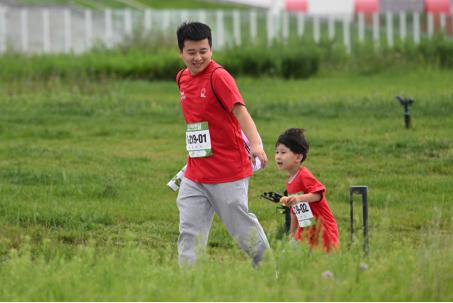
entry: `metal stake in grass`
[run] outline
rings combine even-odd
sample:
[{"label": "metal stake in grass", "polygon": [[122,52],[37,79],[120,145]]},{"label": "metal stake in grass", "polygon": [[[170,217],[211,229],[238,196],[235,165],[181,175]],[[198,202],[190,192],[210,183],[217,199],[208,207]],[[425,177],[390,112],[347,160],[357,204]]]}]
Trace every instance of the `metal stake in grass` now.
[{"label": "metal stake in grass", "polygon": [[350,195],[350,227],[351,237],[350,241],[352,244],[354,231],[353,216],[353,193],[361,194],[362,196],[363,219],[364,242],[363,249],[367,256],[369,251],[368,234],[368,200],[367,198],[368,186],[351,186],[349,191]]},{"label": "metal stake in grass", "polygon": [[414,102],[414,100],[409,98],[406,99],[406,98],[400,96],[396,96],[396,98],[399,102],[404,108],[404,117],[405,125],[406,129],[410,128],[411,120],[410,114],[409,111],[409,106],[413,104]]}]

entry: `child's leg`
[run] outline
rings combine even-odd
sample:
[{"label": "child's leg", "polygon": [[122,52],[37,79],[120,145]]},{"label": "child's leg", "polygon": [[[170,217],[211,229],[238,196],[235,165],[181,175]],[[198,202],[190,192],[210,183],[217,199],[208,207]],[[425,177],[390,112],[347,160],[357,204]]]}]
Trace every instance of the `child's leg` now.
[{"label": "child's leg", "polygon": [[180,222],[179,225],[178,251],[180,264],[192,264],[196,261],[197,255],[197,250],[205,248],[207,243],[210,229],[214,213],[214,211],[206,196],[206,193],[202,185],[194,182],[188,179],[184,178],[181,183],[177,200],[177,204],[179,211]]},{"label": "child's leg", "polygon": [[291,221],[290,230],[290,234],[292,238],[296,240],[300,240],[301,236],[299,230],[299,226],[297,218],[295,214],[291,210],[290,215]]},{"label": "child's leg", "polygon": [[331,252],[339,248],[339,244],[338,235],[335,231],[336,230],[332,231],[324,229],[323,236],[323,245],[324,251],[329,252]]}]

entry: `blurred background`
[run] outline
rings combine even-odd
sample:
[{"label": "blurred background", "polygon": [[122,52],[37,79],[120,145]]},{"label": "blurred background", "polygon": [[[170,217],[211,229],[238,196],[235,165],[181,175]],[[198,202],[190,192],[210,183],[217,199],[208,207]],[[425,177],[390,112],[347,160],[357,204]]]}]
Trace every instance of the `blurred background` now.
[{"label": "blurred background", "polygon": [[176,27],[184,21],[200,21],[208,23],[212,28],[215,35],[214,48],[221,49],[225,47],[264,42],[269,45],[277,41],[286,41],[294,38],[311,40],[315,43],[334,42],[341,44],[349,51],[357,44],[371,42],[378,45],[394,46],[396,41],[411,41],[418,45],[423,38],[431,38],[437,33],[443,33],[451,36],[453,30],[451,0],[259,0],[187,1],[173,0],[169,1],[149,0],[0,0],[0,52],[12,51],[28,53],[81,53],[100,46],[110,48],[140,36],[159,44],[168,39],[173,40]]},{"label": "blurred background", "polygon": [[362,74],[371,74],[389,67],[428,66],[453,67],[452,18],[452,0],[226,0],[222,1],[206,0],[102,0],[98,1],[82,0],[0,0],[0,55],[0,61],[6,63],[0,73],[1,78],[55,77],[82,77],[97,78],[106,76],[151,80],[172,80],[176,71],[182,66],[178,56],[175,33],[178,26],[184,21],[200,21],[209,24],[213,32],[213,48],[216,54],[215,58],[235,75],[265,75],[289,78],[307,78],[316,74],[341,70],[356,71]]}]

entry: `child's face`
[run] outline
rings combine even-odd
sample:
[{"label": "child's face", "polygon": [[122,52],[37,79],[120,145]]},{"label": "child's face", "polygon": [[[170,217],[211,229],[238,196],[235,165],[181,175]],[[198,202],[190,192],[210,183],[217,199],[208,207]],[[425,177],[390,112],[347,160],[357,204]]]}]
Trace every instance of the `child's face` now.
[{"label": "child's face", "polygon": [[297,154],[291,151],[288,147],[283,144],[279,144],[276,148],[275,157],[275,161],[277,166],[279,170],[284,170],[290,172],[297,170],[300,166],[303,155],[301,154]]},{"label": "child's face", "polygon": [[189,69],[190,73],[193,75],[198,74],[206,68],[210,62],[212,57],[212,50],[209,44],[208,38],[203,40],[196,41],[190,40],[185,40],[183,50],[179,53],[184,63]]}]

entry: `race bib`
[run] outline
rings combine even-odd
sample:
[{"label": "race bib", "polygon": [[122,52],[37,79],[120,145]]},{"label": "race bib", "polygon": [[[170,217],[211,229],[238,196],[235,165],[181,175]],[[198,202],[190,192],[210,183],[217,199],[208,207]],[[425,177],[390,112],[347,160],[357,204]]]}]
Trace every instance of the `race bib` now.
[{"label": "race bib", "polygon": [[201,122],[197,123],[187,124],[186,137],[186,148],[188,152],[190,157],[193,158],[206,157],[212,155],[211,141],[208,124],[207,122]]},{"label": "race bib", "polygon": [[313,224],[313,215],[310,207],[308,202],[301,202],[292,206],[293,210],[296,215],[300,227],[305,227],[309,226]]}]

